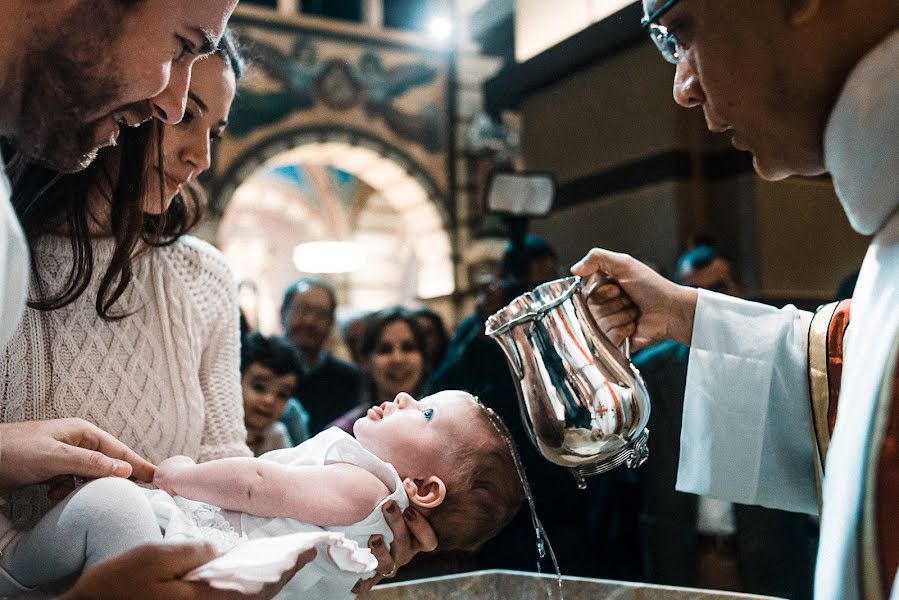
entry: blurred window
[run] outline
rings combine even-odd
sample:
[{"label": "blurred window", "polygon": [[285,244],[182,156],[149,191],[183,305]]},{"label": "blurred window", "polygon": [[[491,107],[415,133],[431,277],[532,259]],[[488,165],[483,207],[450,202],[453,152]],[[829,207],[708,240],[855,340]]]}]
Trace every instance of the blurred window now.
[{"label": "blurred window", "polygon": [[421,32],[427,32],[431,20],[441,4],[432,0],[384,0],[384,27],[389,28]]},{"label": "blurred window", "polygon": [[278,4],[277,0],[244,0],[244,3],[263,7],[272,9],[276,9]]}]

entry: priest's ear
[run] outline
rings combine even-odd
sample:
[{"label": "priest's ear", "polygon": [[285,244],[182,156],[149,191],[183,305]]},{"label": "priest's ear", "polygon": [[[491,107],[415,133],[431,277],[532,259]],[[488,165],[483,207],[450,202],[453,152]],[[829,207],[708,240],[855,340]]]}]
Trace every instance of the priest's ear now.
[{"label": "priest's ear", "polygon": [[418,508],[429,509],[435,508],[442,504],[446,496],[446,487],[442,479],[434,475],[423,479],[417,478],[406,478],[403,482],[404,489],[411,503]]}]

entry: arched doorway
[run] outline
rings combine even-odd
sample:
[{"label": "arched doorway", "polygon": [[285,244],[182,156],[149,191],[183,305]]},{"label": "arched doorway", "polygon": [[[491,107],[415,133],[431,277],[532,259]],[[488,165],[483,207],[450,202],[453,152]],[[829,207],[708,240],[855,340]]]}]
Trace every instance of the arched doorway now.
[{"label": "arched doorway", "polygon": [[294,248],[309,242],[340,240],[355,243],[364,256],[364,264],[353,273],[316,275],[328,279],[337,289],[342,309],[349,313],[449,296],[455,291],[452,247],[440,192],[428,175],[400,150],[372,136],[357,131],[307,128],[261,143],[236,162],[213,197],[219,201],[211,212],[219,217],[215,238],[245,290],[242,303],[250,318],[264,332],[277,331],[280,300],[284,289],[296,279],[313,273],[301,270],[294,259]]}]

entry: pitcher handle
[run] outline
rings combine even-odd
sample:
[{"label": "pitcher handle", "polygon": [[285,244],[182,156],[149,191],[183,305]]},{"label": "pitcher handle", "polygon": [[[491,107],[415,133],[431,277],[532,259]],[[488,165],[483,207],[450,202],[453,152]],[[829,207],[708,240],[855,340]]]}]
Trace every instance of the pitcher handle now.
[{"label": "pitcher handle", "polygon": [[[613,280],[598,272],[588,276],[585,281],[582,277],[580,283],[585,302],[599,286]],[[631,340],[628,336],[618,347],[627,360],[631,360]]]}]

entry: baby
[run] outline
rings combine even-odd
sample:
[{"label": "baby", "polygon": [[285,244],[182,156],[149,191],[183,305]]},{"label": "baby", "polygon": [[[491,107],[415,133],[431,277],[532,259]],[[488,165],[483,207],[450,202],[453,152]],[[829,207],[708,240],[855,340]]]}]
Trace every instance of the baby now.
[{"label": "baby", "polygon": [[[405,392],[394,400],[372,408],[354,426],[355,439],[334,427],[294,448],[272,451],[259,458],[229,458],[197,464],[187,457],[172,457],[159,465],[153,482],[160,490],[141,490],[143,503],[131,501],[129,510],[145,513],[148,500],[157,540],[174,532],[204,532],[204,522],[221,531],[230,530],[239,539],[267,538],[307,531],[341,532],[364,547],[371,535],[381,534],[389,545],[393,539],[380,508],[392,499],[401,511],[411,504],[434,528],[440,548],[473,550],[498,533],[514,517],[524,498],[518,466],[508,433],[498,418],[468,393],[447,390],[417,401]],[[319,552],[316,560],[302,569],[283,593],[312,598],[352,597],[351,589],[360,576],[336,569],[325,552]],[[52,579],[36,577],[34,568],[26,569],[24,582],[15,570],[34,557],[9,561],[5,555],[0,564],[24,586],[43,585],[61,576],[60,569],[52,569]],[[104,549],[104,520],[94,522],[77,539],[91,538]],[[65,501],[70,503],[101,480],[83,487]],[[44,539],[43,561],[52,540]],[[122,518],[118,518],[108,526],[121,528]],[[149,529],[143,522],[134,528],[144,533]],[[155,540],[137,539],[131,545]],[[83,557],[78,569],[86,565]]]}]

